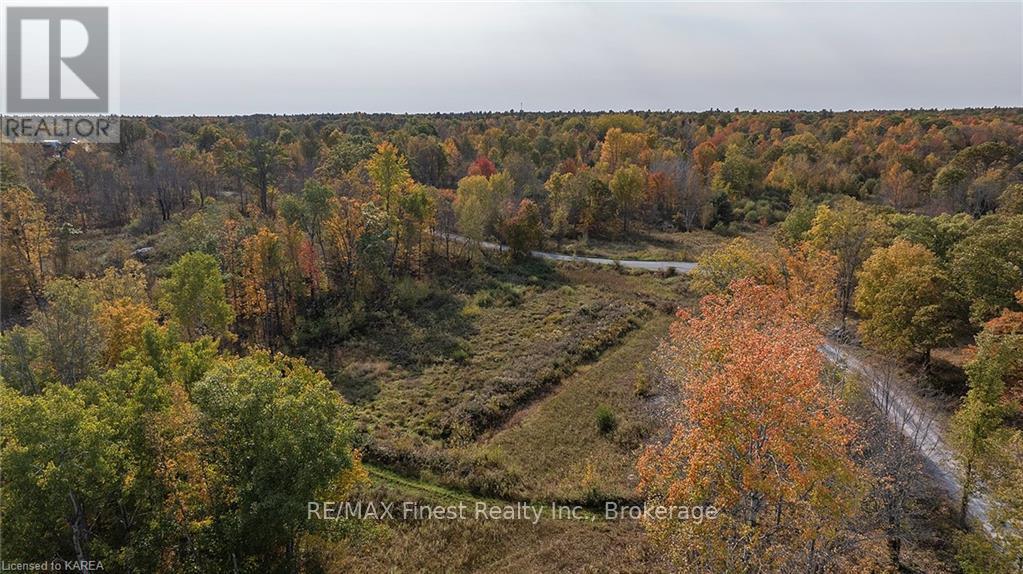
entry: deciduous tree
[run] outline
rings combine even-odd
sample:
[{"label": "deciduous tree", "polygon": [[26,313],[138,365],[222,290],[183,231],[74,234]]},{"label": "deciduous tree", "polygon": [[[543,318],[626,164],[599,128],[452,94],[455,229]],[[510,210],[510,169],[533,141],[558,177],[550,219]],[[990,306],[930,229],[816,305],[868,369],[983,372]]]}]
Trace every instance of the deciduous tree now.
[{"label": "deciduous tree", "polygon": [[614,197],[623,225],[623,233],[627,234],[630,215],[644,195],[646,187],[646,170],[634,164],[617,169],[613,174],[609,183],[610,189]]},{"label": "deciduous tree", "polygon": [[185,338],[191,340],[206,335],[216,338],[231,338],[229,329],[234,320],[234,314],[226,299],[223,280],[217,260],[212,256],[204,253],[193,252],[184,255],[170,267],[169,277],[160,283],[161,299],[161,308],[182,331]]},{"label": "deciduous tree", "polygon": [[2,224],[0,228],[0,249],[4,271],[3,298],[6,304],[24,300],[27,295],[37,304],[42,301],[44,283],[48,272],[46,267],[53,245],[45,209],[28,188],[21,186],[3,186],[0,198],[0,208],[2,215]]},{"label": "deciduous tree", "polygon": [[776,256],[745,238],[736,238],[721,248],[708,252],[700,257],[691,275],[690,289],[701,295],[725,292],[733,281],[749,278],[762,285],[778,284],[781,277]]},{"label": "deciduous tree", "polygon": [[543,233],[539,210],[535,203],[528,199],[522,199],[515,214],[504,222],[504,233],[505,241],[512,253],[513,257],[520,258],[528,256],[531,251],[539,249],[542,245]]},{"label": "deciduous tree", "polygon": [[712,505],[720,511],[715,521],[649,521],[649,530],[681,568],[691,571],[815,571],[826,567],[829,554],[858,508],[858,469],[849,456],[853,446],[853,425],[842,413],[842,404],[822,382],[823,359],[817,350],[822,337],[801,318],[782,290],[745,281],[733,283],[729,294],[708,296],[701,301],[699,316],[683,310],[657,355],[668,379],[680,387],[681,405],[669,443],[648,449],[638,462],[642,488],[652,505]]},{"label": "deciduous tree", "polygon": [[1023,310],[1014,300],[1014,293],[1023,287],[1023,215],[1008,216],[995,215],[982,218],[971,228],[966,237],[951,250],[951,277],[970,303],[970,319],[977,325],[999,314],[1002,309]]},{"label": "deciduous tree", "polygon": [[266,138],[257,138],[250,141],[247,150],[247,163],[248,169],[247,174],[251,182],[259,192],[260,207],[264,214],[269,214],[271,208],[269,198],[269,190],[275,179],[277,170],[283,162],[285,157],[281,146],[277,143]]},{"label": "deciduous tree", "polygon": [[112,367],[117,364],[128,349],[137,347],[141,344],[144,327],[154,323],[158,315],[154,310],[143,304],[133,302],[129,299],[124,298],[100,304],[97,313],[97,323],[104,343],[103,358],[107,367]]},{"label": "deciduous tree", "polygon": [[865,342],[881,350],[897,354],[920,353],[929,359],[930,350],[951,336],[951,323],[944,302],[947,285],[946,276],[939,266],[933,253],[923,246],[898,239],[890,247],[877,249],[864,264],[858,275],[858,284],[854,299],[855,310],[861,315],[860,332]]},{"label": "deciduous tree", "polygon": [[869,209],[852,198],[844,198],[835,202],[834,208],[824,205],[819,206],[806,236],[808,241],[817,248],[827,250],[838,259],[838,271],[836,276],[837,298],[843,324],[851,306],[853,294],[856,286],[857,271],[878,243],[883,239],[887,232],[883,223],[874,219]]},{"label": "deciduous tree", "polygon": [[215,366],[194,386],[192,397],[200,412],[201,422],[210,451],[209,463],[220,470],[209,487],[230,496],[225,497],[215,519],[215,528],[222,536],[226,550],[215,558],[224,570],[230,570],[232,557],[241,558],[246,568],[283,567],[297,562],[299,535],[311,527],[306,513],[309,501],[329,499],[344,481],[345,473],[355,467],[351,444],[352,432],[347,408],[324,376],[308,367],[303,361],[260,352],[245,358],[226,360]]},{"label": "deciduous tree", "polygon": [[32,325],[40,332],[43,343],[43,355],[59,381],[66,385],[72,386],[97,372],[102,351],[102,341],[96,321],[98,297],[95,291],[85,282],[72,279],[62,278],[51,281],[45,288],[46,304],[32,313]]},{"label": "deciduous tree", "polygon": [[383,142],[377,147],[377,151],[370,159],[367,167],[378,195],[383,198],[385,211],[390,215],[392,206],[397,202],[397,195],[403,191],[412,181],[408,166],[407,160],[394,145],[388,142]]}]

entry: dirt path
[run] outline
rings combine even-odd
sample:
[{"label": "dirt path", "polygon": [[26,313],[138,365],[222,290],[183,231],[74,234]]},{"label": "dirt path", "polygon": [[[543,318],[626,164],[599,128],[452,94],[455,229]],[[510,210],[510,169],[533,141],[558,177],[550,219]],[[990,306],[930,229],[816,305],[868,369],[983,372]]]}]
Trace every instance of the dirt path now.
[{"label": "dirt path", "polygon": [[[652,271],[662,271],[673,270],[677,272],[688,272],[695,268],[696,264],[692,262],[666,261],[624,260],[573,255],[540,251],[532,251],[530,255],[542,259],[566,262],[580,262],[601,265],[618,265],[622,267]],[[478,245],[483,249],[502,252],[507,251],[508,247],[500,244],[481,240]],[[447,234],[446,238],[459,243],[468,243],[470,239],[454,234]]]},{"label": "dirt path", "polygon": [[[935,422],[934,416],[926,412],[903,387],[899,380],[890,380],[878,373],[875,368],[840,346],[829,342],[821,346],[822,353],[832,362],[849,371],[861,376],[875,404],[888,418],[892,425],[898,429],[911,441],[917,445],[926,462],[926,471],[954,502],[958,503],[962,495],[962,487],[959,477],[962,473],[940,425]],[[991,501],[982,493],[976,493],[967,507],[967,515],[978,522],[989,533],[993,532],[990,520]]]}]

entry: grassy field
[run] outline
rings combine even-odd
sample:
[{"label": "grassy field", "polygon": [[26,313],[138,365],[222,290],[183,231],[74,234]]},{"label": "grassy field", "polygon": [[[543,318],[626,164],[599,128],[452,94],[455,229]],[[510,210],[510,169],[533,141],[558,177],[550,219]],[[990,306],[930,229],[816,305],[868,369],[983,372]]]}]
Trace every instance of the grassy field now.
[{"label": "grassy field", "polygon": [[[659,314],[593,364],[584,366],[565,380],[551,396],[521,411],[502,429],[479,446],[487,455],[523,478],[527,491],[542,499],[589,501],[607,499],[625,499],[635,497],[635,462],[644,442],[658,427],[652,413],[651,382],[645,368],[651,354],[667,331],[670,317]],[[600,432],[595,414],[602,406],[614,416],[615,428],[608,432]]]},{"label": "grassy field", "polygon": [[[668,572],[672,571],[645,538],[642,525],[635,520],[608,521],[587,512],[578,519],[543,517],[535,524],[527,520],[394,520],[361,524],[361,530],[343,545],[312,539],[307,546],[316,548],[326,572],[620,572]],[[463,503],[471,507],[478,501],[491,505],[502,505],[503,501],[482,498],[406,479],[388,472],[371,469],[371,483],[361,490],[360,499],[391,502],[415,501],[421,504],[448,505]]]},{"label": "grassy field", "polygon": [[[311,537],[304,546],[314,550],[325,572],[617,572],[677,572],[650,542],[640,521],[626,520],[607,521],[598,513],[583,512],[578,519],[543,517],[535,524],[528,520],[479,520],[469,512],[465,520],[415,520],[357,521],[343,543]],[[958,571],[951,565],[950,542],[958,533],[953,517],[954,512],[930,486],[925,484],[912,497],[909,525],[912,532],[903,547],[903,572],[944,574]],[[440,487],[370,466],[370,482],[360,488],[357,498],[362,501],[440,505],[505,505],[505,501]],[[877,531],[867,532],[861,541],[861,558],[851,571],[888,572],[883,536]]]},{"label": "grassy field", "polygon": [[[684,278],[622,272],[614,269],[552,264],[539,260],[510,265],[484,265],[481,269],[447,277],[444,284],[410,286],[386,321],[373,321],[374,329],[312,359],[331,376],[337,389],[351,402],[368,458],[411,475],[485,492],[528,499],[553,495],[577,499],[582,494],[577,485],[563,484],[551,489],[551,476],[561,475],[565,481],[583,476],[591,460],[614,452],[614,463],[602,462],[592,468],[602,475],[612,463],[619,470],[598,481],[597,487],[624,494],[627,490],[626,458],[632,457],[649,424],[639,415],[640,403],[628,378],[645,363],[669,314],[684,298]],[[580,427],[561,437],[572,441],[556,448],[536,441],[530,433],[544,435],[562,410]],[[566,463],[548,468],[523,463],[533,448],[546,457],[566,449],[581,449],[571,460],[581,465],[579,474]],[[605,402],[619,422],[616,431],[597,437],[594,410]]]},{"label": "grassy field", "polygon": [[[734,237],[706,230],[696,230],[688,232],[668,232],[647,228],[638,230],[629,236],[618,239],[577,239],[563,242],[559,245],[553,244],[549,247],[561,252],[585,256],[600,257],[622,260],[626,259],[656,261],[694,261],[706,252],[711,251],[725,244]],[[756,242],[770,242],[774,228],[770,227],[742,233]]]}]

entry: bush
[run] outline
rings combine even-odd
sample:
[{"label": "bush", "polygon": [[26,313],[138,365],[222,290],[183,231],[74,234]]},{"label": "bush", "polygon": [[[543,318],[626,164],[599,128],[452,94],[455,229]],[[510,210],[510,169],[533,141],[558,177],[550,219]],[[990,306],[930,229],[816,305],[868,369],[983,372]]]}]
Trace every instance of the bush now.
[{"label": "bush", "polygon": [[956,554],[956,561],[964,574],[983,574],[1004,572],[1009,573],[1015,570],[1008,556],[1002,552],[996,545],[982,533],[964,533],[957,536],[955,540]]},{"label": "bush", "polygon": [[396,307],[404,311],[409,312],[415,310],[425,299],[429,298],[432,294],[431,286],[425,282],[416,280],[409,278],[403,278],[395,283],[392,293],[394,298],[394,303]]},{"label": "bush", "polygon": [[470,357],[469,351],[462,347],[458,347],[451,352],[449,356],[451,360],[457,363],[463,363],[467,361]]},{"label": "bush", "polygon": [[615,415],[611,409],[605,405],[600,405],[596,411],[596,422],[599,432],[606,435],[614,431],[617,427],[617,420]]},{"label": "bush", "polygon": [[648,397],[651,393],[651,383],[650,379],[646,373],[640,373],[636,379],[633,386],[634,394],[638,397]]},{"label": "bush", "polygon": [[500,307],[514,307],[519,305],[522,301],[522,294],[520,289],[508,284],[501,282],[497,282],[493,287],[476,293],[472,302],[477,306],[481,308]]}]

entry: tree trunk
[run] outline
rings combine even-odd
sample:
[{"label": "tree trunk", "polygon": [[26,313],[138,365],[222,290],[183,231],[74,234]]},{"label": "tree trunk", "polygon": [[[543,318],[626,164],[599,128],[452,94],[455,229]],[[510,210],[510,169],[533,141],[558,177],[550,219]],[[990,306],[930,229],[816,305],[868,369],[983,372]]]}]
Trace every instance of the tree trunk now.
[{"label": "tree trunk", "polygon": [[968,507],[973,488],[973,459],[967,461],[962,489],[960,509],[960,522],[963,527],[967,526]]},{"label": "tree trunk", "polygon": [[[72,505],[73,511],[71,522],[71,526],[76,557],[80,564],[86,564],[88,560],[88,556],[86,546],[88,539],[88,534],[85,522],[84,510],[75,496],[74,492],[69,492],[69,497]],[[82,572],[88,573],[89,569],[83,569]]]}]

